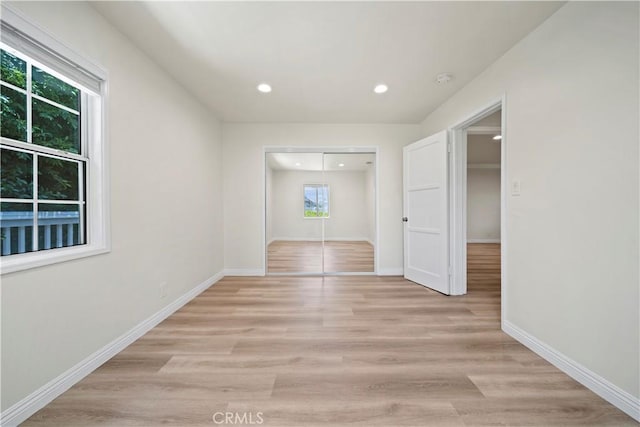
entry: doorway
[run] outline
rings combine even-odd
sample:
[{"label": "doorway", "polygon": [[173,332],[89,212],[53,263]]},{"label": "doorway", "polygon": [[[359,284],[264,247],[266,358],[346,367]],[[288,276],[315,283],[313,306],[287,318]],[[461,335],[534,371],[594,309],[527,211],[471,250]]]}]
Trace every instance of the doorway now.
[{"label": "doorway", "polygon": [[[429,136],[403,148],[404,244],[404,275],[406,279],[447,295],[465,295],[468,290],[468,279],[474,281],[473,286],[492,286],[497,293],[504,297],[505,292],[506,238],[506,203],[505,180],[506,172],[504,110],[504,97],[466,118],[448,129]],[[519,195],[519,183],[515,181],[511,187],[511,195]],[[479,189],[491,188],[490,194],[475,191]],[[501,303],[501,317],[504,318],[504,305]],[[468,214],[469,205],[473,211]],[[472,193],[468,194],[469,185]]]},{"label": "doorway", "polygon": [[301,275],[374,274],[376,267],[376,151],[355,151],[327,150],[312,152],[299,152],[292,148],[265,150],[265,255],[266,273],[270,275]]},{"label": "doorway", "polygon": [[462,295],[475,290],[489,291],[500,296],[500,318],[505,319],[504,309],[506,266],[506,176],[506,137],[504,99],[500,99],[485,107],[449,129],[451,139],[450,178],[451,184],[450,199],[451,245],[450,249],[451,269],[451,295]]},{"label": "doorway", "polygon": [[500,294],[501,281],[501,262],[500,258],[501,236],[501,163],[502,141],[501,109],[470,125],[466,130],[467,155],[466,198],[466,241],[467,257],[466,262],[467,270],[466,277],[468,294],[478,291]]}]

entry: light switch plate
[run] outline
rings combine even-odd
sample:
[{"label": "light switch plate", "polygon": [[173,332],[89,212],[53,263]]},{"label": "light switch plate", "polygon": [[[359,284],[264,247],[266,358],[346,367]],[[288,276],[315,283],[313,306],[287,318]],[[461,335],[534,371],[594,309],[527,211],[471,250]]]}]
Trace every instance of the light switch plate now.
[{"label": "light switch plate", "polygon": [[521,184],[519,180],[514,180],[512,181],[511,190],[511,195],[514,196],[520,196],[521,192]]}]

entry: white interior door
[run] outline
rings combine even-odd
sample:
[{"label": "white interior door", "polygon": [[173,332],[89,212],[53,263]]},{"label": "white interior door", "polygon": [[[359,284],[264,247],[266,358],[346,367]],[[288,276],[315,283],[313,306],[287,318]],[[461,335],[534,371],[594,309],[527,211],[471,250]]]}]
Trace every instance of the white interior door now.
[{"label": "white interior door", "polygon": [[404,274],[405,278],[445,294],[450,294],[449,279],[448,197],[448,165],[447,132],[443,131],[404,147],[403,153],[404,253]]}]

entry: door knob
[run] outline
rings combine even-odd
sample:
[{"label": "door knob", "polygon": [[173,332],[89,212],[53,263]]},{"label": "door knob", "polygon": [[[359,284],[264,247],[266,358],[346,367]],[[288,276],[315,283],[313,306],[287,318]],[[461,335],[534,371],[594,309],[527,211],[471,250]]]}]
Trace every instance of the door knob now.
[{"label": "door knob", "polygon": [[404,222],[408,222],[408,218],[407,217],[403,217],[402,220]]}]

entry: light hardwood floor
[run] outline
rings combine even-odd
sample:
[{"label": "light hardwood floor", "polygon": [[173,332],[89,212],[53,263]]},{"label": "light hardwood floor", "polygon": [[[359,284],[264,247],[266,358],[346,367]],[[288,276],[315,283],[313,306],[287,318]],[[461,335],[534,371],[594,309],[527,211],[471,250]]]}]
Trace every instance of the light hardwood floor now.
[{"label": "light hardwood floor", "polygon": [[255,422],[260,411],[265,425],[280,426],[461,426],[502,425],[550,426],[614,426],[637,425],[634,421],[500,331],[499,250],[496,244],[469,247],[469,295],[449,298],[397,277],[309,277],[225,278],[29,419],[24,426],[213,426],[212,415],[219,411],[252,413]]},{"label": "light hardwood floor", "polygon": [[370,243],[362,241],[324,241],[324,260],[322,259],[323,243],[315,241],[274,241],[268,246],[267,257],[268,273],[313,273],[332,272],[374,272],[374,252],[373,247]]},{"label": "light hardwood floor", "polygon": [[481,291],[487,295],[491,294],[499,304],[500,298],[501,276],[500,244],[467,244],[467,270],[468,292],[474,294]]}]

